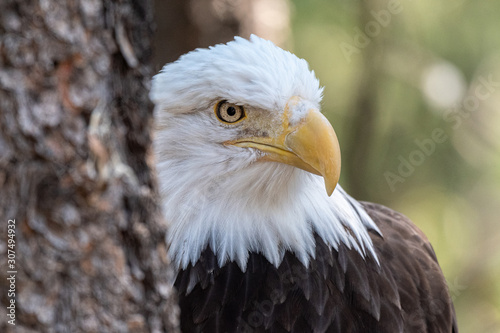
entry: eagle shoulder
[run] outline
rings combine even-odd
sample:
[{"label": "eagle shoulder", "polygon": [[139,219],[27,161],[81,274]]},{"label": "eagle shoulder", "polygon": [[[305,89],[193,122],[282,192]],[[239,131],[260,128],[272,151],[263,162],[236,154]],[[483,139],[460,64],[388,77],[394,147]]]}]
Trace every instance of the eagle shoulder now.
[{"label": "eagle shoulder", "polygon": [[406,217],[381,205],[361,203],[380,230],[383,236],[374,230],[370,234],[379,263],[369,253],[364,257],[358,252],[342,244],[336,250],[329,246],[315,233],[316,252],[308,267],[304,266],[292,252],[287,251],[279,267],[273,265],[260,253],[250,252],[247,267],[244,271],[234,262],[229,262],[220,267],[216,256],[208,246],[197,262],[180,271],[175,284],[178,291],[181,310],[181,324],[183,331],[190,332],[365,332],[379,333],[386,332],[421,332],[458,333],[453,307],[444,278],[431,245],[423,233]]},{"label": "eagle shoulder", "polygon": [[426,332],[458,332],[455,313],[445,278],[438,263],[436,255],[431,244],[423,232],[408,218],[402,214],[379,204],[361,202],[363,207],[379,228],[383,236],[373,232],[369,232],[376,252],[378,256],[383,274],[391,275],[397,283],[404,322],[406,327],[405,331]]}]

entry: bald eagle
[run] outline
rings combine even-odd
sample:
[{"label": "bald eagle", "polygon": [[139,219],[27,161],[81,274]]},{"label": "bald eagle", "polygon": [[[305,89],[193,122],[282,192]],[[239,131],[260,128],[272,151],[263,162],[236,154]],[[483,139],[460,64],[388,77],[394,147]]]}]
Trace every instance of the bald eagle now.
[{"label": "bald eagle", "polygon": [[423,233],[406,217],[381,205],[356,201],[337,184],[340,172],[340,149],[334,129],[319,110],[323,90],[307,62],[259,37],[251,36],[249,40],[237,37],[231,42],[189,52],[166,66],[154,77],[150,96],[155,105],[155,128],[154,149],[164,216],[170,225],[167,237],[170,258],[176,270],[175,286],[179,296],[181,328],[183,332],[443,332],[457,332],[455,314],[446,283],[432,247]]}]

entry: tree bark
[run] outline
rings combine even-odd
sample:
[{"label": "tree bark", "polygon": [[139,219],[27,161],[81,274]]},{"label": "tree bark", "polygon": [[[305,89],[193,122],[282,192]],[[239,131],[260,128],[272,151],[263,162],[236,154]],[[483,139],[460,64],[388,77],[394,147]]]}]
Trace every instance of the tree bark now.
[{"label": "tree bark", "polygon": [[[167,225],[162,219],[157,200],[154,177],[147,163],[150,141],[152,106],[148,98],[149,81],[152,73],[150,63],[152,12],[152,1],[70,0],[1,0],[0,5],[0,244],[1,289],[0,332],[176,332],[178,311],[171,287],[171,272],[168,267],[164,237]],[[6,307],[15,299],[15,326],[9,323],[11,310]],[[7,267],[8,250],[15,251],[15,265]],[[12,283],[5,276],[15,275],[15,297],[9,297]],[[9,220],[15,221],[15,237],[10,236],[7,225]]]}]

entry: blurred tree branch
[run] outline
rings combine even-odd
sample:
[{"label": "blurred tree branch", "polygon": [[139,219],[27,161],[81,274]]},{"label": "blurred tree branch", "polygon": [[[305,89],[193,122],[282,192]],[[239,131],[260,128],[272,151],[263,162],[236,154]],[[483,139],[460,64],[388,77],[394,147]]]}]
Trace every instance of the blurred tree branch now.
[{"label": "blurred tree branch", "polygon": [[290,15],[289,0],[172,0],[168,1],[155,1],[155,21],[157,29],[154,40],[154,61],[155,69],[159,70],[164,64],[175,60],[181,55],[198,47],[206,47],[230,41],[236,36],[248,38],[251,33],[256,34],[263,38],[269,39],[278,45],[282,45],[286,42],[289,33]]},{"label": "blurred tree branch", "polygon": [[[375,136],[376,127],[377,107],[376,103],[378,82],[379,78],[380,56],[380,35],[370,39],[368,35],[369,41],[367,46],[361,50],[362,56],[362,68],[361,75],[358,79],[358,91],[353,110],[349,127],[350,138],[349,139],[350,147],[346,152],[345,165],[346,179],[348,184],[349,192],[355,197],[362,200],[371,200],[366,184],[371,184],[369,179],[371,151],[373,140]],[[371,11],[377,8],[379,1],[359,1],[359,28],[363,32],[368,23],[374,20]]]}]

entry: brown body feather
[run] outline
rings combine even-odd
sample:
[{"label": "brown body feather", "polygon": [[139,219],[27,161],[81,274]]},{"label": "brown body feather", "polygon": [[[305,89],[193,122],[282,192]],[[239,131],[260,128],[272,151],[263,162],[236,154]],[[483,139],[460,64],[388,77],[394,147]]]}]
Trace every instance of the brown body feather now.
[{"label": "brown body feather", "polygon": [[316,254],[307,268],[290,252],[286,253],[280,266],[276,269],[260,253],[251,253],[244,273],[234,262],[218,267],[216,258],[210,249],[205,250],[197,263],[179,272],[175,285],[179,293],[181,312],[181,327],[183,332],[337,332],[348,333],[352,332],[373,333],[411,332],[457,333],[455,314],[446,283],[431,245],[423,233],[406,217],[385,207],[369,203],[362,204],[382,232],[383,237],[374,231],[370,233],[380,264],[368,255],[364,258],[356,251],[341,245],[338,250],[329,248],[316,234]]}]

